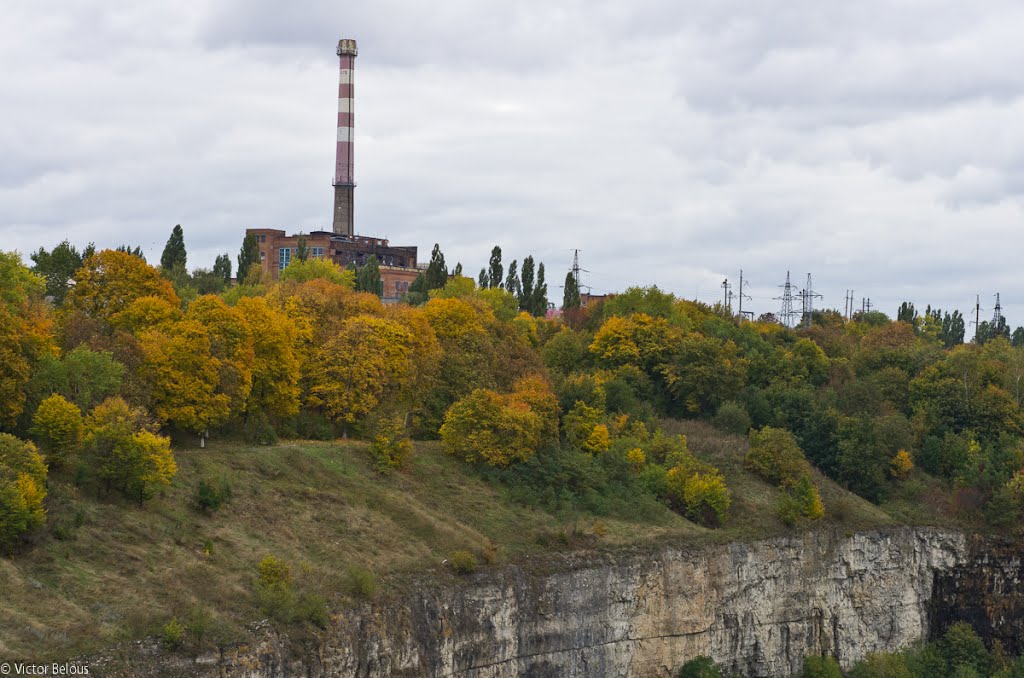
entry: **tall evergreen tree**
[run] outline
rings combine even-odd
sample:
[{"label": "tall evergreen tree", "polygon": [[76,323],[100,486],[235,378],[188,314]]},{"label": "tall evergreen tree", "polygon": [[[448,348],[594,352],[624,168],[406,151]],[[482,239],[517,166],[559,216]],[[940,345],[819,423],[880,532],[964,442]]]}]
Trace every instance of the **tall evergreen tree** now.
[{"label": "tall evergreen tree", "polygon": [[426,271],[425,281],[428,290],[443,288],[447,282],[448,276],[448,270],[446,266],[444,256],[440,249],[439,244],[435,244],[432,251],[431,258]]},{"label": "tall evergreen tree", "polygon": [[381,296],[383,292],[382,287],[382,282],[380,274],[379,262],[375,255],[371,255],[366,261],[363,266],[358,268],[356,276],[355,287],[356,291],[369,292]]},{"label": "tall evergreen tree", "polygon": [[489,263],[489,270],[488,275],[490,288],[499,288],[503,287],[503,267],[501,261],[502,252],[500,246],[495,246],[492,250]]},{"label": "tall evergreen tree", "polygon": [[521,273],[521,285],[519,297],[521,310],[531,311],[531,303],[533,298],[534,284],[534,261],[532,256],[527,256],[523,262]]},{"label": "tall evergreen tree", "polygon": [[410,285],[408,291],[405,295],[405,302],[415,306],[424,304],[428,299],[428,291],[426,285],[426,278],[424,273],[420,272],[415,279]]},{"label": "tall evergreen tree", "polygon": [[300,261],[306,261],[309,257],[309,249],[307,245],[307,240],[304,234],[300,233],[297,241],[296,254],[296,258]]},{"label": "tall evergreen tree", "polygon": [[166,271],[170,271],[176,268],[186,269],[187,265],[187,255],[182,228],[179,224],[174,227],[161,256],[160,265]]},{"label": "tall evergreen tree", "polygon": [[124,244],[117,247],[115,251],[127,253],[132,255],[140,259],[145,262],[146,258],[140,246],[135,246],[134,248],[129,245]]},{"label": "tall evergreen tree", "polygon": [[482,268],[478,276],[477,284],[480,289],[489,289],[490,280],[486,269]]},{"label": "tall evergreen tree", "polygon": [[572,311],[580,308],[581,303],[580,292],[572,271],[567,273],[564,285],[563,301],[562,305],[563,311]]},{"label": "tall evergreen tree", "polygon": [[547,294],[547,286],[545,282],[545,268],[542,262],[537,266],[537,278],[531,295],[530,312],[535,316],[544,316],[547,310],[548,303]]},{"label": "tall evergreen tree", "polygon": [[243,241],[237,260],[238,261],[237,278],[239,283],[243,283],[252,265],[260,263],[259,252],[259,242],[255,234],[246,234]]},{"label": "tall evergreen tree", "polygon": [[225,253],[217,256],[213,268],[213,272],[222,278],[225,284],[230,283],[232,271],[232,266],[229,254]]},{"label": "tall evergreen tree", "polygon": [[913,303],[909,302],[903,302],[898,311],[896,320],[909,324],[913,327],[916,327],[917,314]]},{"label": "tall evergreen tree", "polygon": [[964,319],[962,315],[959,311],[955,311],[951,314],[947,312],[943,317],[941,337],[943,343],[947,348],[951,348],[964,342],[966,327]]},{"label": "tall evergreen tree", "polygon": [[517,260],[513,260],[508,267],[508,271],[504,286],[505,290],[514,296],[518,298],[521,292],[521,285],[517,270]]},{"label": "tall evergreen tree", "polygon": [[453,275],[457,277],[462,276],[463,274],[463,268],[461,262],[458,262],[454,270]]}]

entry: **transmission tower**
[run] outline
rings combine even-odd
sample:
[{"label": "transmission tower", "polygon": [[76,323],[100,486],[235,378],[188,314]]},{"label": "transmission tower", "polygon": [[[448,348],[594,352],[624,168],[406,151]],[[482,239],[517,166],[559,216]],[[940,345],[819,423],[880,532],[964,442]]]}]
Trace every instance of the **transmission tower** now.
[{"label": "transmission tower", "polygon": [[790,280],[790,272],[787,271],[786,281],[784,285],[779,285],[783,290],[782,296],[773,298],[782,302],[778,320],[783,325],[787,327],[791,327],[793,318],[796,314],[793,308],[793,287]]},{"label": "transmission tower", "polygon": [[579,258],[578,256],[579,250],[575,248],[572,270],[572,274],[578,291],[580,288],[580,273]]},{"label": "transmission tower", "polygon": [[1001,305],[1000,300],[1000,294],[996,292],[995,299],[996,299],[993,318],[991,323],[993,328],[999,327],[1002,319]]},{"label": "transmission tower", "polygon": [[[743,272],[741,268],[740,273],[740,278],[738,299],[739,307],[739,314],[740,322],[744,320],[743,299],[752,300],[750,296],[745,294],[745,287],[749,285],[749,281],[744,281]],[[748,312],[752,316],[753,316],[753,312]]]},{"label": "transmission tower", "polygon": [[807,275],[806,287],[800,291],[798,296],[801,298],[802,306],[802,317],[805,327],[811,327],[814,305],[814,298],[822,298],[822,295],[814,292],[812,282],[812,278],[810,272]]}]

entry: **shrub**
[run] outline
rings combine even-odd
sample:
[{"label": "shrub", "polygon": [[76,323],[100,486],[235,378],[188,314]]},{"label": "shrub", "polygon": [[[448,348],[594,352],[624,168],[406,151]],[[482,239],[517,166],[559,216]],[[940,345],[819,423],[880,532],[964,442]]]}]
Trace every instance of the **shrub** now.
[{"label": "shrub", "polygon": [[162,627],[161,637],[164,647],[169,650],[175,649],[181,645],[185,631],[185,627],[175,618],[173,618]]},{"label": "shrub", "polygon": [[378,586],[375,575],[372,571],[364,567],[353,565],[348,568],[346,573],[345,592],[355,598],[364,599],[369,599],[377,594]]},{"label": "shrub", "polygon": [[445,452],[461,456],[468,463],[484,462],[489,465],[503,467],[530,459],[536,452],[541,441],[543,425],[540,417],[526,404],[512,397],[502,395],[486,389],[477,389],[449,407],[439,432]]},{"label": "shrub", "polygon": [[46,494],[47,468],[43,459],[31,442],[22,441],[12,435],[0,433],[0,550],[7,551],[24,534],[43,525],[45,521],[45,509],[43,504]]},{"label": "shrub", "polygon": [[472,553],[461,549],[450,554],[449,559],[449,564],[456,573],[463,574],[468,574],[476,571],[478,564],[476,556]]},{"label": "shrub", "polygon": [[646,461],[646,456],[641,448],[633,448],[626,454],[626,458],[638,472],[641,468],[642,469]]},{"label": "shrub", "polygon": [[744,466],[762,478],[776,484],[788,484],[795,483],[802,473],[809,472],[810,466],[792,434],[786,430],[766,426],[759,431],[750,432],[750,449],[744,459]]},{"label": "shrub", "polygon": [[677,673],[677,678],[724,678],[720,669],[710,657],[704,656],[699,656],[688,661],[681,667]]},{"label": "shrub", "polygon": [[898,479],[903,479],[907,478],[913,469],[914,465],[910,453],[903,449],[900,449],[890,462],[890,472],[892,476]]},{"label": "shrub", "polygon": [[912,673],[903,655],[892,653],[871,653],[862,660],[856,663],[848,674],[849,678],[914,678]]},{"label": "shrub", "polygon": [[725,484],[723,475],[716,472],[695,473],[686,479],[683,488],[683,500],[686,507],[686,516],[708,527],[716,527],[727,521],[731,504],[731,495]]},{"label": "shrub", "polygon": [[302,410],[297,416],[294,423],[296,433],[300,438],[312,440],[330,440],[334,439],[334,430],[330,421],[320,413],[306,410]]},{"label": "shrub", "polygon": [[268,445],[273,445],[277,443],[278,439],[276,432],[265,412],[261,409],[256,409],[249,412],[246,420],[243,426],[243,436],[246,442],[251,444]]},{"label": "shrub", "polygon": [[991,664],[991,658],[982,640],[970,625],[965,622],[957,622],[949,627],[938,644],[938,650],[952,671],[956,671],[960,666],[973,669],[981,676],[989,676]]},{"label": "shrub", "polygon": [[603,410],[589,405],[582,401],[576,401],[562,419],[562,426],[566,442],[570,445],[579,449],[587,449],[587,443],[596,428],[601,422],[604,412]]},{"label": "shrub", "polygon": [[735,401],[727,401],[721,405],[712,420],[712,425],[719,430],[740,435],[746,435],[750,429],[752,424],[751,418],[744,407]]},{"label": "shrub", "polygon": [[201,478],[192,499],[192,506],[194,510],[208,514],[217,510],[231,498],[231,487],[227,480],[222,478],[216,481],[211,479]]},{"label": "shrub", "polygon": [[411,456],[413,449],[412,442],[404,433],[404,428],[400,419],[386,418],[380,421],[377,432],[370,445],[370,451],[374,461],[376,470],[380,473],[385,474],[402,467]]},{"label": "shrub", "polygon": [[31,432],[45,452],[49,463],[56,465],[63,465],[69,456],[75,453],[80,445],[83,431],[83,419],[81,411],[77,406],[58,394],[53,394],[41,402],[33,418]]},{"label": "shrub", "polygon": [[803,669],[800,675],[803,678],[843,678],[843,674],[837,660],[831,656],[810,656],[805,658]]},{"label": "shrub", "polygon": [[295,594],[292,587],[292,579],[291,570],[288,564],[272,555],[266,555],[257,566],[258,573],[256,584],[257,599],[260,607],[267,614],[281,622],[290,622],[293,617],[295,602]]},{"label": "shrub", "polygon": [[311,624],[321,629],[326,628],[328,621],[328,615],[326,602],[322,596],[315,594],[305,593],[300,596],[295,604],[293,612],[291,616],[292,620]]},{"label": "shrub", "polygon": [[271,554],[263,558],[257,566],[258,572],[258,586],[265,589],[290,587],[292,580],[291,569],[289,565],[284,561]]}]

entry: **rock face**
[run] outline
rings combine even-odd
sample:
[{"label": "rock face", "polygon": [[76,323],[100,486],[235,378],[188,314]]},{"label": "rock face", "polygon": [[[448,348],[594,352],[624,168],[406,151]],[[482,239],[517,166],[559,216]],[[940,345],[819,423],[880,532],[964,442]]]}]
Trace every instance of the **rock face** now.
[{"label": "rock face", "polygon": [[655,551],[570,561],[543,573],[513,566],[419,589],[398,604],[369,606],[337,615],[316,645],[298,649],[266,627],[257,631],[254,644],[194,660],[163,655],[146,659],[140,654],[123,670],[170,675],[200,675],[257,678],[292,676],[457,676],[466,678],[531,677],[670,676],[687,660],[703,653],[743,676],[785,676],[799,671],[806,654],[832,654],[846,667],[870,651],[898,649],[928,636],[930,620],[937,619],[933,591],[970,566],[972,554],[967,538],[959,533],[933,529],[901,528],[847,536],[819,532],[755,542],[682,549],[668,546]]}]

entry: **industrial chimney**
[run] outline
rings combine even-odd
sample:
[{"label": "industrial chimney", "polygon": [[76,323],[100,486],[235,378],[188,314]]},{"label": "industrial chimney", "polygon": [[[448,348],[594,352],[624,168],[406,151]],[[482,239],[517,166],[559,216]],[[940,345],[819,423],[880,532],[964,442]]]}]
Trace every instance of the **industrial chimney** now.
[{"label": "industrial chimney", "polygon": [[340,39],[336,50],[340,60],[340,75],[336,161],[336,170],[333,183],[334,189],[334,202],[333,233],[350,236],[354,234],[353,217],[354,172],[353,135],[354,128],[353,87],[354,61],[357,54],[356,40],[351,39]]}]

